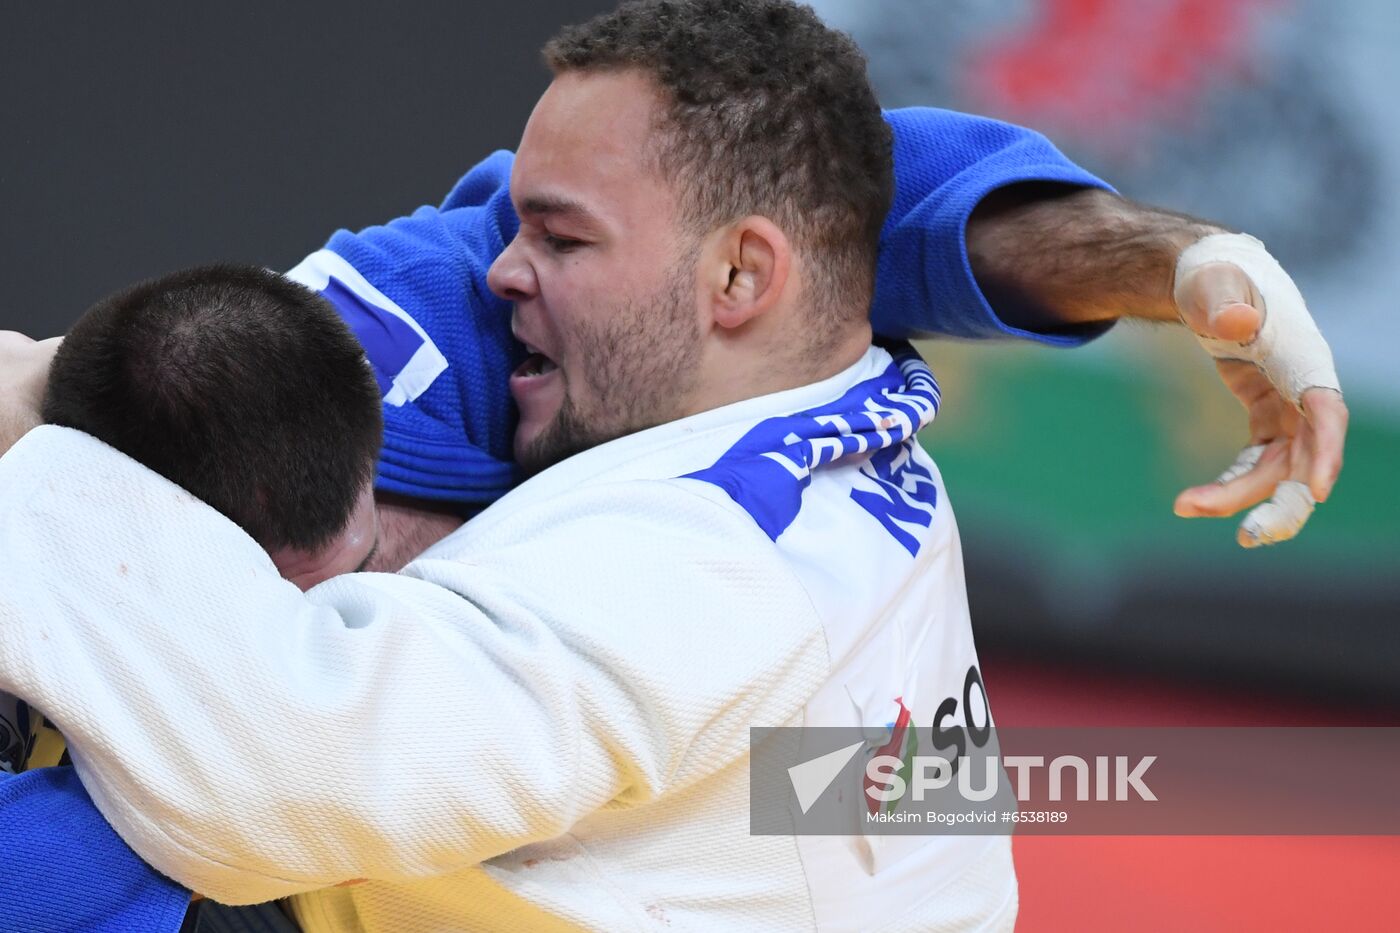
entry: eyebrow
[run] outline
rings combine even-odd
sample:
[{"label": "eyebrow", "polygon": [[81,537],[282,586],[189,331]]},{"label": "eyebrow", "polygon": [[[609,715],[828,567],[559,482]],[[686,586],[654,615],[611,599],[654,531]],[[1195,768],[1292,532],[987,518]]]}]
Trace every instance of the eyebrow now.
[{"label": "eyebrow", "polygon": [[519,206],[519,212],[526,215],[545,216],[561,216],[589,223],[597,223],[597,217],[582,203],[562,196],[546,195],[536,195],[523,198]]}]

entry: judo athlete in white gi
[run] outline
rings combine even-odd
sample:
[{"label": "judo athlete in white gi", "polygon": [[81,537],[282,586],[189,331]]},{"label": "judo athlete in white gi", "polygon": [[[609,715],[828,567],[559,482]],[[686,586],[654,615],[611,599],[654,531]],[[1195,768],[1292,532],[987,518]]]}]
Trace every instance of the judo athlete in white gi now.
[{"label": "judo athlete in white gi", "polygon": [[[752,725],[882,725],[904,704],[925,724],[946,697],[977,697],[955,720],[990,715],[978,681],[955,523],[939,473],[912,437],[940,405],[933,377],[912,353],[872,348],[867,313],[890,166],[870,165],[834,186],[808,163],[750,177],[735,150],[719,145],[712,169],[732,172],[750,211],[723,215],[722,185],[700,192],[666,155],[678,100],[669,84],[717,59],[766,94],[821,78],[805,108],[826,140],[879,133],[883,123],[854,51],[786,2],[670,4],[671,30],[647,28],[660,8],[627,8],[552,47],[556,79],[530,118],[510,183],[522,229],[491,269],[492,290],[515,303],[515,333],[535,352],[511,380],[520,415],[516,453],[540,472],[398,574],[349,574],[300,594],[233,523],[89,436],[48,426],[33,430],[0,461],[0,687],[29,699],[62,724],[79,771],[103,814],[151,865],[213,898],[237,904],[288,896],[305,930],[616,929],[1010,929],[1017,906],[1009,843],[1004,837],[933,837],[870,870],[853,840],[748,835],[748,730]],[[740,108],[713,88],[684,100],[725,119],[738,140],[768,119],[751,97]]]}]

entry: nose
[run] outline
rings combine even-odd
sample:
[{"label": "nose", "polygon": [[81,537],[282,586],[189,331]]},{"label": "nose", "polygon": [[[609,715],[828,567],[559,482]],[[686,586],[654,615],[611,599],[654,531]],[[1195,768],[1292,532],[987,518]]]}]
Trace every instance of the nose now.
[{"label": "nose", "polygon": [[519,302],[534,297],[538,290],[538,285],[534,271],[524,253],[519,235],[517,235],[494,262],[488,272],[488,286],[495,295],[510,302]]}]

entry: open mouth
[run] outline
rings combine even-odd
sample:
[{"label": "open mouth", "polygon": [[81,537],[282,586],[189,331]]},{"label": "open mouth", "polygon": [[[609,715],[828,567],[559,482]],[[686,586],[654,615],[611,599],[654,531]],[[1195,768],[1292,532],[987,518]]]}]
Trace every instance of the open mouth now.
[{"label": "open mouth", "polygon": [[550,358],[539,352],[531,352],[514,372],[513,375],[520,378],[530,378],[545,375],[558,369],[557,364]]}]

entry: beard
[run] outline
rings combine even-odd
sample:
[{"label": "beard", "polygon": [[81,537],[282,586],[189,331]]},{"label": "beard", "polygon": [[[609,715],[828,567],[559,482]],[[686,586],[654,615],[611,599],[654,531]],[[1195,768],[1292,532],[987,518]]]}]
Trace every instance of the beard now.
[{"label": "beard", "polygon": [[676,419],[697,378],[701,341],[695,314],[690,266],[673,270],[662,289],[648,301],[627,301],[603,321],[581,324],[575,334],[576,359],[586,368],[573,375],[589,388],[589,400],[581,404],[569,390],[571,375],[560,370],[565,382],[565,396],[557,413],[519,455],[519,463],[530,475],[594,446]]}]

